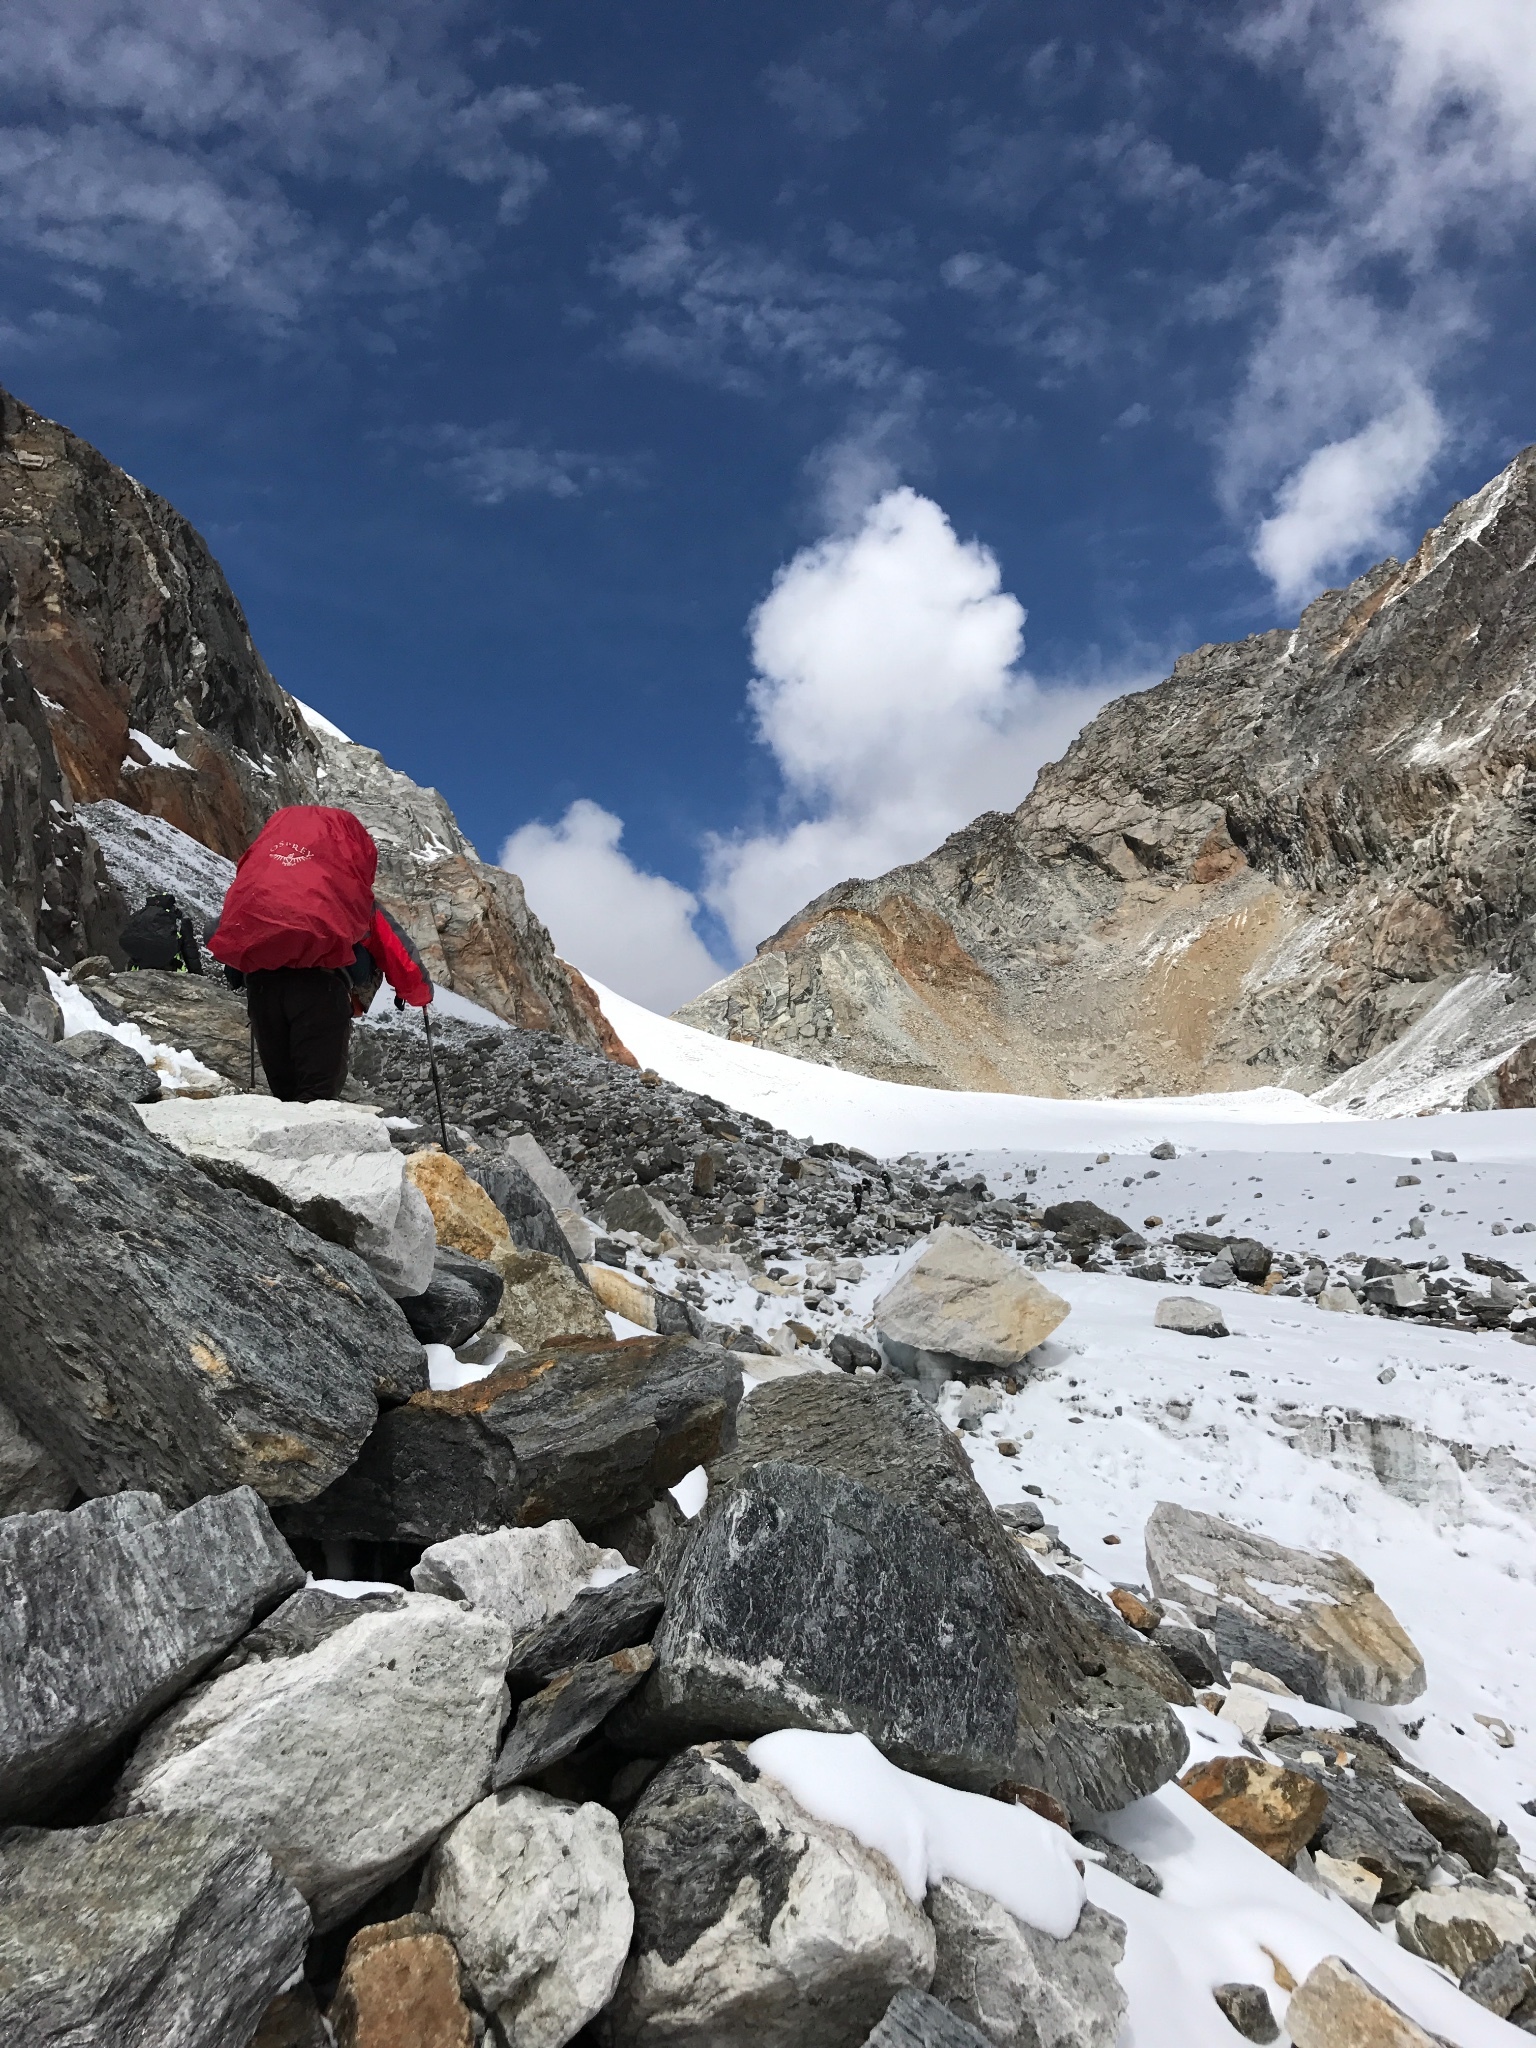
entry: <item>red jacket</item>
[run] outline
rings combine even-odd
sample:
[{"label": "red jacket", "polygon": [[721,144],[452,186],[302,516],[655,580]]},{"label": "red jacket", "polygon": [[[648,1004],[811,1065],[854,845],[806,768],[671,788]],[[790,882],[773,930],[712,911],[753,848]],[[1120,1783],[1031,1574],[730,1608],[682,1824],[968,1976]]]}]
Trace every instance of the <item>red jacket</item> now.
[{"label": "red jacket", "polygon": [[378,852],[370,833],[352,813],[335,807],[308,805],[283,808],[270,818],[240,860],[216,930],[205,941],[214,957],[241,974],[295,968],[350,969],[359,945],[365,945],[398,994],[417,1007],[432,1001],[432,986],[410,941],[372,896]]}]

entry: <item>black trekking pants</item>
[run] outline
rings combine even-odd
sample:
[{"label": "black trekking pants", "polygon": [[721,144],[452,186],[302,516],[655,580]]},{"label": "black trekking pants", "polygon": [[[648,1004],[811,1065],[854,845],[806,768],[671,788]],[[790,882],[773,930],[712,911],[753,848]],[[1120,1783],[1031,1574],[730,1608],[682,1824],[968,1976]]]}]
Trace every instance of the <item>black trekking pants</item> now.
[{"label": "black trekking pants", "polygon": [[346,1080],[352,1013],[350,986],[345,972],[316,968],[255,971],[246,978],[248,1006],[256,1047],[273,1096],[289,1102],[337,1098]]}]

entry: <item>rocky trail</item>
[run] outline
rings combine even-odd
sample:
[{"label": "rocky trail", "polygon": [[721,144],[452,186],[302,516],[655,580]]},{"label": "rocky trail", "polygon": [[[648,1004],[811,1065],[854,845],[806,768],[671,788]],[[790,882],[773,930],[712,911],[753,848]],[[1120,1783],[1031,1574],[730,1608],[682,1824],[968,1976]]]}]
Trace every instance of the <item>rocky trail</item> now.
[{"label": "rocky trail", "polygon": [[[971,834],[1005,853],[1003,881],[1069,870],[1085,915],[1119,914],[1123,995],[1152,935],[1182,1033],[1200,930],[1296,935],[1325,897],[1343,920],[1337,953],[1297,1008],[1296,946],[1274,953],[1272,1001],[1207,1008],[1233,1063],[1131,1045],[1125,1088],[1347,1067],[1325,1098],[1237,1086],[1231,1093],[1070,1100],[933,1088],[845,1070],[814,1009],[838,977],[833,945],[774,1026],[801,1058],[690,1028],[592,986],[557,957],[519,883],[480,860],[442,800],[284,692],[200,537],[157,498],[57,425],[0,393],[0,2044],[17,2048],[1495,2048],[1536,2032],[1536,1114],[1518,1100],[1525,965],[1515,847],[1521,696],[1486,750],[1454,775],[1428,755],[1397,792],[1493,830],[1487,898],[1469,898],[1464,834],[1405,851],[1388,808],[1305,774],[1299,814],[1189,793],[1200,763],[1176,732],[1160,783],[1124,788],[1126,720],[1105,725],[1052,780],[1064,850],[1033,816]],[[124,907],[157,886],[207,926],[264,816],[288,800],[350,807],[381,845],[380,889],[438,981],[442,1129],[421,1025],[385,1001],[354,1035],[352,1076],[338,1102],[282,1104],[253,1070],[243,1002],[214,978],[126,972],[117,943]],[[1374,702],[1400,643],[1422,662],[1404,747],[1424,749],[1437,689],[1505,682],[1525,641],[1507,559],[1528,525],[1529,458],[1394,576],[1312,608],[1296,649],[1206,650],[1166,687],[1190,717],[1210,683]],[[933,926],[877,903],[890,961],[946,969],[924,1002],[978,993]],[[1433,660],[1444,619],[1498,599],[1504,624],[1479,652]],[[1064,962],[1037,949],[1011,982],[1009,1035]],[[1078,816],[1074,776],[1114,785],[1118,808]],[[1269,786],[1287,745],[1220,762]],[[1284,866],[1297,833],[1319,839],[1307,892]]]}]

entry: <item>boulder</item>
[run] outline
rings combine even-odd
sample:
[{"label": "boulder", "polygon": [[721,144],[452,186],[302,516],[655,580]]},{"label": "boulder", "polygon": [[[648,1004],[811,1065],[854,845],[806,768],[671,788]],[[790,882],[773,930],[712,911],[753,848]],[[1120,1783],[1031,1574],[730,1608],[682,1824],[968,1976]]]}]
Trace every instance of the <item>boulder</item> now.
[{"label": "boulder", "polygon": [[1222,1604],[1210,1616],[1217,1658],[1230,1672],[1238,1668],[1262,1670],[1293,1695],[1318,1702],[1328,1698],[1328,1675],[1322,1657],[1273,1629],[1239,1606]]},{"label": "boulder", "polygon": [[1229,1982],[1213,1987],[1212,1995],[1218,2007],[1233,2029],[1245,2039],[1262,2044],[1274,2043],[1280,2036],[1266,1989],[1257,1983]]},{"label": "boulder", "polygon": [[0,1708],[0,1822],[37,1813],[172,1700],[305,1578],[256,1493],[245,1487],[170,1515],[153,1494],[125,1493],[86,1502],[74,1511],[19,1514],[0,1520]]},{"label": "boulder", "polygon": [[936,1934],[936,1960],[932,1993],[1000,2048],[1114,2048],[1127,2010],[1127,1998],[1114,1972],[1126,1949],[1124,1924],[1091,1904],[1084,1904],[1074,1931],[1061,1941],[1021,1921],[988,1895],[947,1877],[930,1889],[927,1909]]},{"label": "boulder", "polygon": [[351,1470],[319,1499],[285,1515],[283,1525],[302,1535],[436,1544],[449,1536],[567,1517],[588,1529],[648,1505],[689,1471],[729,1446],[742,1383],[726,1352],[685,1338],[657,1338],[560,1345],[510,1360],[487,1377],[450,1392],[422,1394],[385,1413]]},{"label": "boulder", "polygon": [[479,1332],[492,1317],[501,1303],[505,1282],[495,1267],[460,1252],[440,1247],[435,1254],[431,1282],[421,1294],[401,1299],[399,1305],[412,1331],[420,1343],[439,1343],[456,1350]]},{"label": "boulder", "polygon": [[1290,1768],[1310,1776],[1327,1793],[1327,1807],[1309,1844],[1337,1861],[1360,1865],[1378,1881],[1378,1895],[1389,1905],[1419,1887],[1428,1885],[1441,1852],[1438,1840],[1412,1816],[1390,1774],[1357,1771],[1351,1763],[1340,1767],[1333,1758],[1351,1751],[1314,1747],[1316,1736],[1303,1732],[1272,1737],[1272,1746]]},{"label": "boulder", "polygon": [[1337,1708],[1352,1700],[1399,1703],[1417,1698],[1426,1684],[1422,1657],[1363,1572],[1337,1553],[1318,1555],[1289,1548],[1215,1518],[1161,1501],[1146,1524],[1146,1553],[1154,1589],[1163,1598],[1181,1600],[1203,1626],[1218,1626],[1222,1608],[1305,1654],[1298,1667],[1299,1684],[1265,1654],[1245,1654],[1245,1659],[1273,1672],[1313,1702]]},{"label": "boulder", "polygon": [[142,1127],[137,1114],[91,1073],[0,1016],[0,1237],[6,1248],[0,1264],[0,1394],[25,1429],[89,1495],[143,1487],[175,1506],[249,1483],[269,1502],[303,1500],[320,1491],[353,1462],[375,1420],[378,1397],[401,1398],[426,1384],[425,1355],[367,1267],[282,1214],[219,1186]]},{"label": "boulder", "polygon": [[249,2041],[274,1995],[302,1967],[311,1919],[303,1901],[265,1851],[214,1815],[150,1816],[54,1833],[17,1827],[0,1833],[0,2039],[19,2048],[203,2048]]},{"label": "boulder", "polygon": [[874,1321],[895,1368],[920,1376],[927,1359],[955,1368],[946,1377],[973,1378],[980,1369],[1014,1368],[1066,1318],[1071,1308],[1010,1255],[968,1231],[945,1225],[932,1235],[918,1260],[879,1298],[874,1307]]},{"label": "boulder", "polygon": [[1047,1206],[1042,1219],[1047,1231],[1064,1238],[1076,1238],[1092,1243],[1115,1239],[1128,1233],[1129,1225],[1089,1199],[1073,1199]]},{"label": "boulder", "polygon": [[688,1244],[692,1241],[689,1231],[679,1216],[657,1197],[639,1185],[628,1185],[608,1196],[603,1206],[603,1220],[609,1231],[627,1231],[654,1243]]},{"label": "boulder", "polygon": [[1332,1282],[1319,1290],[1315,1296],[1316,1306],[1321,1310],[1351,1314],[1365,1313],[1361,1301],[1350,1287],[1344,1282]]},{"label": "boulder", "polygon": [[648,1641],[663,1610],[664,1600],[659,1584],[649,1571],[631,1571],[611,1583],[579,1592],[569,1606],[520,1638],[514,1646],[506,1675],[514,1698],[537,1689],[565,1669]]},{"label": "boulder", "polygon": [[610,1339],[613,1331],[602,1306],[581,1273],[554,1256],[508,1244],[495,1253],[492,1262],[505,1284],[500,1307],[485,1327],[492,1334],[504,1336],[529,1352],[560,1338]]},{"label": "boulder", "polygon": [[1081,1612],[1031,1564],[987,1503],[958,1441],[914,1392],[888,1381],[828,1374],[760,1386],[740,1411],[737,1450],[711,1467],[709,1500],[668,1576],[668,1610],[656,1634],[657,1672],[609,1724],[610,1735],[644,1752],[709,1734],[757,1735],[782,1726],[861,1731],[899,1762],[983,1791],[1004,1779],[1043,1787],[1079,1819],[1119,1807],[1164,1783],[1188,1753],[1184,1731],[1138,1670],[1141,1660],[1163,1661],[1089,1595]]},{"label": "boulder", "polygon": [[625,1649],[562,1671],[519,1706],[516,1722],[498,1757],[492,1773],[492,1789],[498,1791],[542,1773],[571,1755],[580,1745],[635,1688],[651,1670],[655,1657],[649,1646]]},{"label": "boulder", "polygon": [[419,1909],[452,1939],[479,2003],[517,2048],[561,2048],[607,2005],[619,1981],[634,1924],[619,1827],[612,1814],[596,1804],[573,1805],[522,1786],[483,1799],[447,1832],[431,1854],[422,1887]]},{"label": "boulder", "polygon": [[602,1309],[618,1314],[642,1328],[657,1329],[657,1296],[655,1290],[643,1285],[619,1269],[604,1262],[593,1261],[582,1267],[583,1274]]},{"label": "boulder", "polygon": [[[245,999],[212,975],[197,976],[154,970],[133,970],[90,979],[83,992],[108,1021],[134,1023],[155,1043],[186,1051],[232,1086],[243,1090],[252,1087],[251,1033]],[[256,1086],[265,1090],[265,1077],[256,1063]]]},{"label": "boulder", "polygon": [[926,1992],[904,1989],[896,1993],[883,2016],[867,2038],[862,2048],[993,2048],[993,2043],[947,2006]]},{"label": "boulder", "polygon": [[1180,1787],[1216,1817],[1265,1854],[1289,1869],[1317,1831],[1328,1802],[1327,1792],[1306,1774],[1247,1756],[1217,1756],[1183,1774]]},{"label": "boulder", "polygon": [[451,1942],[420,1914],[364,1926],[349,1942],[340,1979],[328,2017],[337,2048],[475,2048],[476,2030],[473,2017],[462,1999],[460,1961]]},{"label": "boulder", "polygon": [[1201,1687],[1223,1682],[1222,1666],[1209,1637],[1203,1631],[1166,1619],[1159,1623],[1152,1637],[1153,1643],[1192,1686]]},{"label": "boulder", "polygon": [[457,1160],[433,1144],[407,1156],[404,1173],[422,1195],[432,1215],[438,1246],[484,1262],[511,1242],[509,1228],[499,1208],[485,1188]]},{"label": "boulder", "polygon": [[[577,1257],[569,1232],[579,1227],[584,1236],[590,1237],[577,1212],[575,1192],[566,1176],[554,1167],[531,1137],[523,1136],[505,1140],[503,1150],[490,1158],[472,1157],[468,1163],[469,1176],[485,1190],[504,1220],[513,1243],[526,1249],[554,1256],[576,1271]],[[531,1171],[525,1149],[529,1147],[543,1164],[539,1172]],[[541,1176],[546,1170],[556,1194],[549,1193]]]},{"label": "boulder", "polygon": [[142,1055],[106,1031],[87,1030],[70,1034],[59,1043],[59,1050],[87,1067],[131,1103],[151,1103],[161,1099],[162,1087],[160,1074]]},{"label": "boulder", "polygon": [[355,1252],[396,1297],[418,1296],[431,1280],[436,1241],[429,1207],[406,1174],[406,1162],[390,1143],[389,1132],[372,1110],[339,1102],[280,1102],[265,1096],[238,1095],[200,1101],[177,1098],[141,1106],[139,1113],[150,1132],[178,1149],[213,1180],[288,1213],[317,1236]]},{"label": "boulder", "polygon": [[1318,1963],[1291,1997],[1286,2014],[1286,2026],[1294,2048],[1445,2048],[1443,2044],[1427,2033],[1337,1956],[1328,1956]]},{"label": "boulder", "polygon": [[1155,1327],[1203,1338],[1224,1338],[1230,1334],[1220,1309],[1215,1305],[1189,1296],[1170,1296],[1157,1303],[1154,1319]]},{"label": "boulder", "polygon": [[1513,1944],[1505,1944],[1490,1958],[1473,1966],[1461,1980],[1461,1988],[1467,1996],[1501,2018],[1512,2017],[1516,2009],[1536,1996],[1536,1975]]},{"label": "boulder", "polygon": [[1261,1285],[1268,1277],[1273,1265],[1273,1255],[1269,1248],[1260,1241],[1250,1238],[1236,1238],[1227,1241],[1224,1247],[1225,1256],[1237,1279],[1251,1285]]},{"label": "boulder", "polygon": [[1451,1888],[1416,1891],[1402,1901],[1395,1914],[1398,1938],[1403,1947],[1448,1970],[1458,1981],[1478,1966],[1492,1960],[1507,1943],[1531,1952],[1536,1946],[1536,1917],[1528,1903],[1500,1883],[1473,1879]]},{"label": "boulder", "polygon": [[570,1521],[561,1519],[537,1526],[500,1528],[486,1534],[458,1536],[427,1548],[411,1573],[415,1589],[466,1602],[509,1623],[519,1639],[565,1611],[596,1575],[628,1574],[628,1566],[619,1551],[588,1543]]},{"label": "boulder", "polygon": [[22,1426],[10,1408],[0,1400],[0,1517],[66,1507],[78,1491],[75,1483],[51,1455]]},{"label": "boulder", "polygon": [[309,1587],[287,1602],[206,1681],[171,1708],[143,1734],[113,1798],[116,1813],[206,1811],[246,1829],[305,1896],[321,1929],[335,1925],[405,1869],[486,1790],[505,1705],[503,1674],[512,1634],[506,1623],[435,1597],[403,1593],[348,1600]]},{"label": "boulder", "polygon": [[624,1859],[636,1915],[634,1942],[616,1996],[600,2022],[600,2038],[612,2048],[805,2048],[859,2048],[900,1988],[927,1988],[934,1968],[934,1930],[887,1860],[841,1829],[813,1818],[733,1744],[720,1743],[678,1754],[650,1781],[623,1825]]},{"label": "boulder", "polygon": [[290,1988],[279,1993],[264,2013],[249,2048],[334,2048],[333,2037],[328,2033],[309,1983],[302,1979]]}]

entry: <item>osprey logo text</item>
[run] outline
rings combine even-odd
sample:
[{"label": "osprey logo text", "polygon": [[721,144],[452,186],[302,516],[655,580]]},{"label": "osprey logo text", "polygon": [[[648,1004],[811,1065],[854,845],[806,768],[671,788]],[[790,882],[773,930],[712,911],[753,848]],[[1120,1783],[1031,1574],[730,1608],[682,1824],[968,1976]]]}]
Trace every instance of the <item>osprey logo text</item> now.
[{"label": "osprey logo text", "polygon": [[289,841],[277,841],[268,851],[268,857],[282,865],[291,868],[308,861],[314,857],[311,848]]}]

